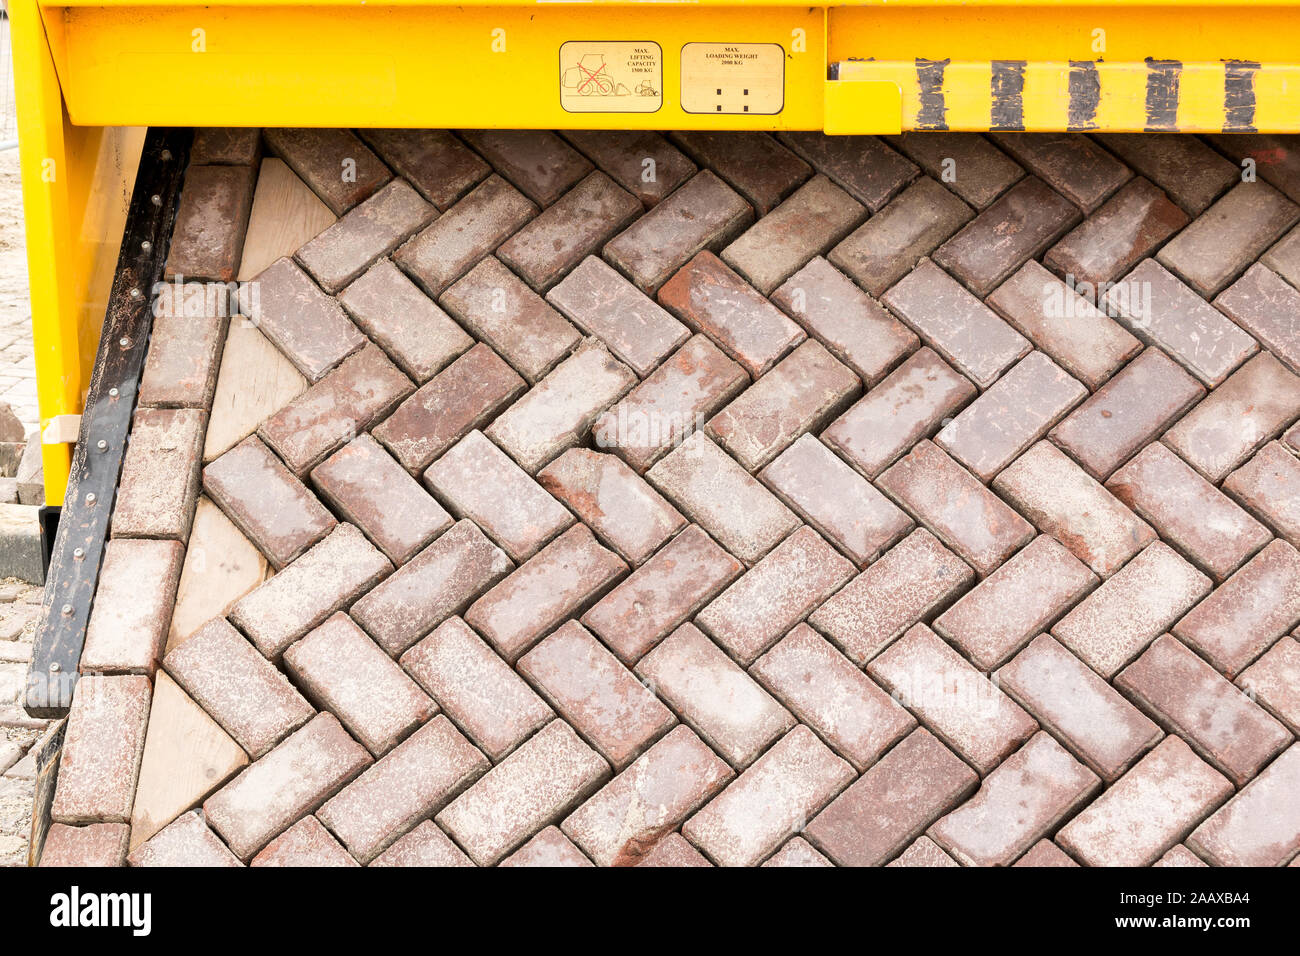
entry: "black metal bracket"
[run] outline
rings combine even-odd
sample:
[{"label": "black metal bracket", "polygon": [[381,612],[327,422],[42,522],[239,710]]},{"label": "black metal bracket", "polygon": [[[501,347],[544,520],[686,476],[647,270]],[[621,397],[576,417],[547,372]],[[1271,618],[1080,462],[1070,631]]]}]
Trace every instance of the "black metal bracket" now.
[{"label": "black metal bracket", "polygon": [[153,289],[161,278],[193,131],[186,129],[150,128],[146,138],[129,207],[119,255],[47,575],[42,612],[28,673],[25,708],[32,717],[63,717],[70,706],[108,532],[109,523],[152,324]]}]

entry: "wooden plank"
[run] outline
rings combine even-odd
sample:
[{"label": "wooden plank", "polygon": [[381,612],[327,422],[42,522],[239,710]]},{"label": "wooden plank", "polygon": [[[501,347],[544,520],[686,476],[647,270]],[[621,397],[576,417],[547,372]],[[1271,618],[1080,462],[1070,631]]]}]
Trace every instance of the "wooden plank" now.
[{"label": "wooden plank", "polygon": [[256,430],[261,423],[306,389],[307,381],[289,361],[253,324],[237,316],[230,322],[205,440],[204,463],[210,462]]},{"label": "wooden plank", "polygon": [[233,604],[270,577],[270,567],[265,557],[210,499],[201,495],[198,502],[181,576],[165,650],[170,652],[212,618],[224,615]]},{"label": "wooden plank", "polygon": [[197,805],[249,763],[248,756],[223,729],[162,670],[156,673],[153,700],[131,820],[130,849],[134,849],[181,814]]},{"label": "wooden plank", "polygon": [[289,255],[337,220],[332,212],[284,162],[275,158],[266,158],[261,163],[238,278],[240,282],[253,279],[280,257]]}]

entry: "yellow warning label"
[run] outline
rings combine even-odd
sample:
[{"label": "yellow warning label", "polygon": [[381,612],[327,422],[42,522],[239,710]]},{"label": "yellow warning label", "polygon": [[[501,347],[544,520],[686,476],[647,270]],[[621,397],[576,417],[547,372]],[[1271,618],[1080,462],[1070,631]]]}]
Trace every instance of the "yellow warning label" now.
[{"label": "yellow warning label", "polygon": [[715,43],[694,42],[683,45],[681,60],[681,104],[687,113],[755,114],[775,114],[783,110],[785,53],[779,44],[757,43]]},{"label": "yellow warning label", "polygon": [[560,47],[561,106],[569,112],[612,112],[653,113],[661,107],[663,99],[662,68],[662,50],[654,41],[637,42],[617,41],[568,41]]}]

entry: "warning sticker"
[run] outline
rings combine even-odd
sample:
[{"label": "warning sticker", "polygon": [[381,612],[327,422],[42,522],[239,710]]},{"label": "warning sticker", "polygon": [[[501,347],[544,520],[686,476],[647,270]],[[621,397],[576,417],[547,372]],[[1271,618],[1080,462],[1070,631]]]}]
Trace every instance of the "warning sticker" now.
[{"label": "warning sticker", "polygon": [[602,112],[652,113],[660,109],[663,99],[662,68],[662,50],[656,42],[604,41],[568,41],[560,47],[561,104],[566,111],[587,113]]},{"label": "warning sticker", "polygon": [[688,113],[755,114],[777,114],[783,109],[785,52],[778,43],[722,43],[693,42],[683,45],[681,59],[681,108]]}]

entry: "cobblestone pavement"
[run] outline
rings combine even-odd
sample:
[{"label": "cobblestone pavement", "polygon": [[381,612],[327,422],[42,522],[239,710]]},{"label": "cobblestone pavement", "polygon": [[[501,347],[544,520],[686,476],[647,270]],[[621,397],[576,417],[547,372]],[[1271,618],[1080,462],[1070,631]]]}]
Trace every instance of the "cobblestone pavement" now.
[{"label": "cobblestone pavement", "polygon": [[0,581],[0,866],[22,866],[27,864],[35,772],[31,751],[48,725],[47,721],[31,719],[20,708],[43,589],[11,580]]},{"label": "cobblestone pavement", "polygon": [[[0,402],[9,403],[29,432],[38,426],[33,343],[32,338],[18,150],[0,151]],[[0,84],[6,95],[0,97],[0,128],[4,133],[0,140],[16,136],[13,114],[12,77],[0,77]],[[9,20],[0,18],[0,51],[3,67],[11,73],[11,59],[9,55]]]},{"label": "cobblestone pavement", "polygon": [[258,157],[326,213],[319,235],[291,246],[241,293],[252,322],[220,318],[220,298],[173,294],[156,326],[60,771],[46,861],[152,864],[1287,865],[1300,849],[1300,551],[1300,150],[1293,138],[970,135],[826,138],[820,135],[443,132],[277,131],[201,134],[170,249],[169,275],[228,281],[264,246],[270,190],[253,201]]}]

